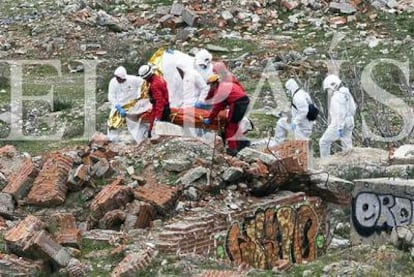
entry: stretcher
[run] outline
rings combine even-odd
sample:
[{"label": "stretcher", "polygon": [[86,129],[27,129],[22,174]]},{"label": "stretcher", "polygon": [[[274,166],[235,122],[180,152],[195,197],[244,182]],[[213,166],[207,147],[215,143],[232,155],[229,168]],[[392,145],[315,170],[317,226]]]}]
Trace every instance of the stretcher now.
[{"label": "stretcher", "polygon": [[[185,126],[197,128],[201,128],[211,130],[218,130],[225,126],[227,119],[227,110],[222,110],[212,122],[208,125],[203,124],[203,119],[208,117],[209,111],[207,110],[194,108],[190,107],[191,108],[171,108],[170,118],[169,122],[181,126]],[[141,122],[146,123],[150,122],[150,110],[137,116],[137,120],[141,119]]]}]

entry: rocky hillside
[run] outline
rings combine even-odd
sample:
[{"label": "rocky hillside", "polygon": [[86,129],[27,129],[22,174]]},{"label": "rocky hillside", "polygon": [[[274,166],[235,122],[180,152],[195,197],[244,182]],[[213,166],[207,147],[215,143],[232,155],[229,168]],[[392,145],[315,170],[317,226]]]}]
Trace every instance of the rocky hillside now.
[{"label": "rocky hillside", "polygon": [[[276,274],[291,276],[331,276],[342,275],[409,276],[412,270],[412,229],[384,228],[397,225],[401,217],[395,216],[394,223],[378,224],[376,231],[388,236],[385,243],[356,244],[370,230],[355,213],[357,199],[374,200],[360,188],[367,188],[383,200],[388,219],[401,206],[401,216],[412,210],[403,204],[410,196],[413,169],[412,146],[396,147],[413,141],[412,130],[393,143],[381,142],[362,132],[363,119],[374,134],[384,137],[396,136],[401,132],[404,115],[393,106],[375,96],[362,80],[369,78],[408,107],[413,107],[413,26],[414,5],[410,0],[336,1],[303,0],[249,1],[65,1],[15,1],[3,0],[0,12],[0,174],[0,275],[65,276],[272,276]],[[91,138],[84,129],[105,132],[108,112],[107,86],[114,69],[123,64],[132,74],[161,46],[193,53],[200,48],[208,49],[216,60],[223,60],[244,85],[255,104],[249,116],[257,127],[247,135],[259,143],[253,148],[247,148],[235,158],[225,155],[218,137],[213,146],[191,138],[162,138],[156,142],[110,144],[98,132]],[[317,141],[326,127],[326,96],[321,93],[321,83],[328,70],[338,70],[359,104],[354,139],[358,148],[322,161],[310,157],[318,155]],[[291,142],[271,152],[260,142],[270,136],[279,111],[286,109],[282,84],[290,76],[297,77],[322,109],[313,136],[313,154],[308,145]],[[44,101],[25,101],[16,105],[16,70],[11,64],[25,60],[34,62],[23,67],[22,89],[24,97],[45,95],[53,89],[53,106]],[[85,107],[85,95],[90,88],[96,97],[96,107],[92,110]],[[404,178],[396,181],[397,191],[382,187],[383,179]],[[18,122],[27,141],[15,140],[13,130]],[[95,62],[97,76],[85,80],[85,74]],[[385,202],[384,194],[393,195],[394,202]],[[89,126],[91,114],[96,114],[96,124]],[[381,177],[380,181],[354,181]],[[270,248],[279,249],[276,256],[271,254]],[[275,213],[268,213],[269,207],[274,207]],[[360,194],[351,194],[356,187]]]}]

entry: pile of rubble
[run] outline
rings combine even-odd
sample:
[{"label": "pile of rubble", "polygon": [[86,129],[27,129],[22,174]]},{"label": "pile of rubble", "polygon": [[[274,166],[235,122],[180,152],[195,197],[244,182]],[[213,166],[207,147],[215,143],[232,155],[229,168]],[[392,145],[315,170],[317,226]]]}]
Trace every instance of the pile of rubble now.
[{"label": "pile of rubble", "polygon": [[[190,222],[199,228],[196,218],[200,217],[199,211],[210,211],[203,221],[207,225],[199,230],[226,231],[227,217],[232,213],[235,218],[264,205],[305,201],[303,191],[326,197],[336,195],[326,187],[321,189],[321,184],[326,184],[325,176],[311,178],[307,169],[310,162],[307,141],[293,141],[269,150],[265,153],[249,148],[242,149],[237,158],[225,155],[221,141],[217,139],[214,150],[208,145],[198,140],[189,138],[163,138],[154,145],[149,142],[138,145],[109,144],[103,134],[95,134],[88,146],[75,149],[66,149],[36,157],[18,151],[12,146],[0,147],[0,221],[4,234],[3,238],[8,254],[1,254],[0,263],[13,263],[17,266],[6,269],[0,268],[2,274],[21,274],[25,272],[53,272],[57,270],[70,276],[81,276],[93,269],[91,265],[80,263],[78,258],[82,256],[82,245],[85,240],[103,241],[118,249],[125,258],[112,272],[113,276],[142,269],[147,266],[158,252],[173,253],[178,246],[162,243],[169,240],[168,232],[175,232],[178,227],[162,227],[164,222],[174,226],[173,222]],[[198,249],[202,252],[216,242],[207,236],[204,246]],[[333,198],[327,200],[339,203],[350,199]],[[280,192],[286,188],[299,194]],[[129,243],[132,235],[137,241]],[[255,196],[265,197],[255,201]],[[219,214],[225,217],[218,221]],[[215,213],[209,225],[208,220]]]}]

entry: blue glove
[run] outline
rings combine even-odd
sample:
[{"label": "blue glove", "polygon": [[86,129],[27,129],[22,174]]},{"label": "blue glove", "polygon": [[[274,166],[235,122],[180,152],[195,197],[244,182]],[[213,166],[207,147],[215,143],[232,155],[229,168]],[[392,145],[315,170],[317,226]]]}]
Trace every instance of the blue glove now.
[{"label": "blue glove", "polygon": [[204,109],[208,109],[209,107],[209,105],[201,102],[196,102],[194,105],[195,108]]},{"label": "blue glove", "polygon": [[205,118],[204,120],[203,118],[203,124],[208,125],[212,124],[211,123],[211,120],[209,118]]},{"label": "blue glove", "polygon": [[117,104],[115,107],[115,108],[119,113],[121,117],[125,117],[126,115],[126,110],[123,108],[122,107],[120,104]]},{"label": "blue glove", "polygon": [[337,134],[339,138],[343,138],[344,134],[343,129],[338,129],[337,132]]},{"label": "blue glove", "polygon": [[291,129],[294,131],[296,128],[296,124],[292,122],[291,125]]}]

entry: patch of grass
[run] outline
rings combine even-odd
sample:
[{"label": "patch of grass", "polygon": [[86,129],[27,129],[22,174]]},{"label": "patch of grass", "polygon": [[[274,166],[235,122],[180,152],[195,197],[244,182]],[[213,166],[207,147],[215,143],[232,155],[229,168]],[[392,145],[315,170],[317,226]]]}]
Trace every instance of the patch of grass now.
[{"label": "patch of grass", "polygon": [[243,49],[235,53],[230,55],[236,55],[236,56],[244,53],[245,52],[257,52],[258,48],[258,44],[256,42],[248,40],[240,39],[225,38],[221,38],[221,39],[212,41],[211,44],[218,45],[225,48],[230,49],[228,50]]},{"label": "patch of grass", "polygon": [[267,138],[269,135],[273,136],[273,129],[276,124],[276,120],[278,120],[274,117],[275,116],[256,113],[251,113],[249,116],[250,120],[253,122],[255,129],[249,132],[248,135],[249,138]]},{"label": "patch of grass", "polygon": [[72,108],[73,106],[73,104],[71,100],[66,99],[54,98],[53,103],[53,112],[61,111],[66,110],[68,110]]}]

